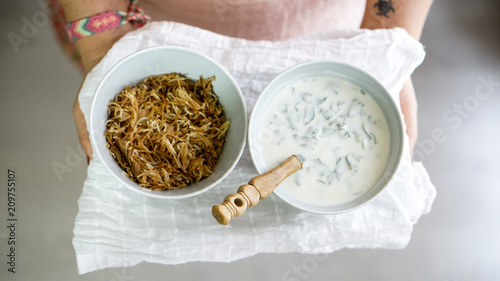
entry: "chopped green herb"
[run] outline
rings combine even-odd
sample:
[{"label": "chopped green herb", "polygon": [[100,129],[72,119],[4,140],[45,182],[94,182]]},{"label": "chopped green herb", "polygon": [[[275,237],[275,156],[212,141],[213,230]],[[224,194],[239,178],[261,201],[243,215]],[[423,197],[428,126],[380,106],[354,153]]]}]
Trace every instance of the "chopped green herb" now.
[{"label": "chopped green herb", "polygon": [[352,163],[350,161],[348,157],[348,155],[346,155],[345,158],[345,160],[350,170],[352,170],[353,166],[352,168]]},{"label": "chopped green herb", "polygon": [[362,125],[362,128],[364,132],[365,133],[369,140],[372,140],[372,136],[366,129],[364,125],[364,122]]}]

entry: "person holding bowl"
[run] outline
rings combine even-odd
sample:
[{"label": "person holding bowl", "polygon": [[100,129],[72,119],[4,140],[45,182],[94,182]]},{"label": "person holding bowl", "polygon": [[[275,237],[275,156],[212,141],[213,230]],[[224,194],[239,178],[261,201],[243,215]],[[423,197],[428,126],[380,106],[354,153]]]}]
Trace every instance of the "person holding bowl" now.
[{"label": "person holding bowl", "polygon": [[[399,27],[405,29],[414,39],[419,40],[433,0],[412,1],[408,0],[250,0],[245,1],[239,0],[143,0],[139,3],[135,0],[111,0],[107,1],[93,0],[82,1],[60,0],[48,0],[54,14],[52,19],[60,40],[75,59],[85,75],[100,61],[117,40],[129,32],[139,28],[149,21],[173,21],[195,26],[224,35],[251,40],[281,40],[341,29],[374,29]],[[410,78],[405,83],[400,93],[400,102],[412,151],[418,137],[417,118],[417,102],[414,88]],[[89,161],[93,155],[86,123],[77,98],[72,108],[80,143]]]}]

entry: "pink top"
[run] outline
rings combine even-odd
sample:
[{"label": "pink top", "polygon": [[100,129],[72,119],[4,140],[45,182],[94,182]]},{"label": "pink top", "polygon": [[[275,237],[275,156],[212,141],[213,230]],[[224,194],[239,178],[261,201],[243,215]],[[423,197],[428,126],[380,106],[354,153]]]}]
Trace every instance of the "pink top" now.
[{"label": "pink top", "polygon": [[139,3],[147,14],[151,16],[152,20],[165,20],[179,22],[209,30],[229,36],[243,38],[251,40],[279,40],[340,29],[348,29],[359,28],[365,10],[366,0],[162,0],[160,5],[159,0],[140,0]]}]

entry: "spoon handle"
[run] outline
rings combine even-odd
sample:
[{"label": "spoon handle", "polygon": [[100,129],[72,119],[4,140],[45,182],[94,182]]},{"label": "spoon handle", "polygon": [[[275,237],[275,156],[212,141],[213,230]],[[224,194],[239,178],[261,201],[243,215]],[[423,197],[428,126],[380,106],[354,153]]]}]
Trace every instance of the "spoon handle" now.
[{"label": "spoon handle", "polygon": [[303,163],[297,155],[292,155],[286,159],[283,163],[269,171],[253,178],[246,184],[239,187],[236,193],[226,196],[222,204],[212,206],[212,214],[214,217],[220,224],[227,225],[233,217],[240,216],[245,212],[248,207],[252,207],[258,204],[259,200],[267,198],[279,184],[289,176],[302,168]]}]

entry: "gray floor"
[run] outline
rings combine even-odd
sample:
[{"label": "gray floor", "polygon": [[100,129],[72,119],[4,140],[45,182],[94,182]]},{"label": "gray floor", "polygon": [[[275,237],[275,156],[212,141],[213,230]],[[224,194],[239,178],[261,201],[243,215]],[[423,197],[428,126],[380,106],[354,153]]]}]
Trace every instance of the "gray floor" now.
[{"label": "gray floor", "polygon": [[[499,1],[435,0],[422,39],[427,49],[426,62],[413,74],[420,106],[420,136],[415,157],[424,162],[438,191],[432,212],[421,219],[415,226],[412,239],[404,250],[340,250],[319,263],[317,269],[294,279],[301,280],[500,280],[500,205],[497,200],[500,196],[500,148],[498,141],[500,134],[500,5]],[[1,184],[0,199],[0,280],[235,280],[281,280],[284,272],[302,264],[310,256],[295,254],[278,255],[263,254],[229,264],[209,263],[192,263],[175,266],[144,264],[131,268],[103,270],[81,276],[77,274],[74,251],[71,242],[77,202],[86,173],[85,162],[66,158],[79,147],[71,113],[71,106],[82,77],[63,55],[55,41],[38,1],[1,1],[2,7],[0,19],[1,40],[0,153]],[[16,274],[7,272],[8,250],[7,174],[9,168],[16,171],[16,237],[17,245]],[[55,162],[68,164],[70,170],[58,178],[52,167]],[[7,34],[22,36],[13,45]]]}]

